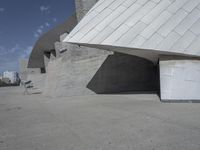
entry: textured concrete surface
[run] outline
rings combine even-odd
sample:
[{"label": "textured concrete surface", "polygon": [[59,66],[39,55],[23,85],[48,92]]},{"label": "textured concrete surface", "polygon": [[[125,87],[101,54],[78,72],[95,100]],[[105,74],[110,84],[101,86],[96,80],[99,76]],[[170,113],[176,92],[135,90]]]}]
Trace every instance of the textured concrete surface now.
[{"label": "textured concrete surface", "polygon": [[76,96],[80,95],[113,93],[132,92],[144,92],[142,93],[151,92],[159,92],[159,83],[158,79],[159,73],[156,67],[149,61],[141,58],[123,54],[117,53],[114,54],[108,51],[99,50],[85,47],[79,47],[75,45],[65,44],[62,45],[68,50],[61,57],[53,60],[49,62],[47,69],[47,77],[45,82],[44,95],[49,96],[55,97],[70,96]]},{"label": "textured concrete surface", "polygon": [[92,7],[94,5],[95,5],[98,0],[75,0],[76,11],[76,15],[79,22]]},{"label": "textured concrete surface", "polygon": [[29,74],[27,80],[27,81],[31,80],[33,84],[34,88],[35,89],[37,90],[34,92],[43,92],[44,88],[45,88],[45,84],[46,74]]},{"label": "textured concrete surface", "polygon": [[94,49],[82,47],[80,49],[77,45],[72,45],[67,48],[68,49],[63,55],[63,56],[57,59],[50,61],[47,68],[47,76],[45,81],[44,94],[44,95],[54,97],[71,96],[84,95],[93,94],[95,93],[91,90],[87,88],[87,85],[93,77],[105,60],[110,53],[110,52],[106,51],[102,51]]},{"label": "textured concrete surface", "polygon": [[40,68],[28,68],[28,59],[20,59],[19,62],[19,68],[20,66],[19,70],[20,69],[19,73],[20,71],[20,76],[21,80],[27,80],[28,75],[31,74],[39,74],[41,72]]},{"label": "textured concrete surface", "polygon": [[160,75],[161,99],[164,100],[172,100],[170,101],[177,100],[191,100],[195,101],[196,100],[200,101],[200,91],[199,93],[200,85],[200,69],[199,71],[200,65],[200,61],[198,60],[177,59],[177,58],[164,57],[166,59],[161,59],[159,65],[160,63]]},{"label": "textured concrete surface", "polygon": [[0,150],[134,150],[200,150],[200,145],[199,141],[200,137],[200,110],[198,104],[173,104],[161,103],[156,95],[114,95],[74,97],[52,99],[43,97],[40,95],[24,96],[21,94],[23,90],[18,88],[0,88]]}]

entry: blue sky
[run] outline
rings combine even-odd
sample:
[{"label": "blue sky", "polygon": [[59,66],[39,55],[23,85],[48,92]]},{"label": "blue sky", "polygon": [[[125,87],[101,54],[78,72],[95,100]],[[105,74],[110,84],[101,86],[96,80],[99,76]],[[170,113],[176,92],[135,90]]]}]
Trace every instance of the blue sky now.
[{"label": "blue sky", "polygon": [[19,67],[18,62],[20,58],[26,58],[28,57],[33,46],[36,41],[42,34],[55,26],[60,23],[64,22],[70,16],[75,12],[74,0],[0,0],[0,73],[6,70],[14,71],[18,71]]}]

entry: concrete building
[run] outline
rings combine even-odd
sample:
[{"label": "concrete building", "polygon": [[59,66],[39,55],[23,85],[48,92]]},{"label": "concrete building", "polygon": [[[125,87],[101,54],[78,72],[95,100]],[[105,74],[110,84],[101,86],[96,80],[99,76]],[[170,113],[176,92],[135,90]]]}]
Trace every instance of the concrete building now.
[{"label": "concrete building", "polygon": [[157,1],[153,0],[139,0],[135,1],[125,0],[99,0],[95,5],[86,15],[70,34],[63,41],[84,46],[102,49],[140,57],[150,61],[160,67],[160,92],[162,100],[199,100],[200,98],[199,90],[200,86],[200,74],[199,67],[200,63],[199,58],[200,54],[199,51],[200,11],[199,12],[200,5],[200,0],[161,0]]},{"label": "concrete building", "polygon": [[134,93],[148,93],[153,92],[159,94],[162,101],[174,100],[200,100],[200,95],[198,91],[200,87],[199,55],[198,46],[199,48],[200,15],[199,11],[200,5],[200,0],[104,0],[75,0],[76,8],[76,15],[72,16],[66,23],[57,27],[40,38],[36,44],[31,54],[28,66],[32,68],[40,68],[42,72],[46,72],[44,82],[43,94],[50,96],[69,96],[93,94]]},{"label": "concrete building", "polygon": [[41,36],[36,43],[30,55],[28,65],[29,68],[39,68],[41,69],[41,73],[45,73],[47,65],[50,59],[50,57],[55,58],[53,57],[59,56],[59,52],[55,50],[55,43],[60,40],[60,35],[69,33],[77,23],[77,20],[75,14],[68,19],[68,20],[52,29],[46,33]]},{"label": "concrete building", "polygon": [[20,75],[19,73],[20,79],[26,81],[24,80],[28,80],[28,76],[32,75],[41,74],[41,69],[39,68],[30,68],[26,67],[28,66],[28,59],[21,59],[19,63],[20,65]]},{"label": "concrete building", "polygon": [[4,72],[3,73],[3,79],[7,79],[4,81],[8,81],[5,83],[9,84],[7,83],[12,84],[19,84],[20,80],[19,75],[17,72],[11,71],[6,71]]}]

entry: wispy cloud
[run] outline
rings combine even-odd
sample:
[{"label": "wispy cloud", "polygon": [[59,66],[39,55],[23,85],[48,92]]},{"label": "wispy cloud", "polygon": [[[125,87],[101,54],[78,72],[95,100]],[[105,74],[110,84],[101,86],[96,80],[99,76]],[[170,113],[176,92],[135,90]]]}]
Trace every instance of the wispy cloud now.
[{"label": "wispy cloud", "polygon": [[20,58],[28,58],[33,48],[33,46],[28,46],[25,48],[24,49],[21,54]]},{"label": "wispy cloud", "polygon": [[7,57],[12,56],[18,56],[16,57],[20,56],[19,57],[23,56],[28,57],[30,53],[33,48],[32,46],[22,46],[18,44],[15,44],[14,46],[10,48],[6,47],[0,46],[0,54],[1,58],[3,56],[9,56]]},{"label": "wispy cloud", "polygon": [[39,26],[34,33],[34,37],[37,38],[41,36],[51,25],[49,22],[45,22],[44,24]]},{"label": "wispy cloud", "polygon": [[16,44],[12,47],[8,47],[0,46],[0,72],[7,70],[13,70],[17,71],[18,67],[18,65],[19,59],[24,58],[28,58],[33,48],[32,46],[23,46],[19,44]]},{"label": "wispy cloud", "polygon": [[49,19],[44,23],[41,25],[37,27],[33,34],[34,37],[37,38],[38,38],[45,32],[53,25],[55,24],[56,21],[57,23],[57,18],[54,17],[54,18]]},{"label": "wispy cloud", "polygon": [[20,51],[20,47],[17,43],[16,45],[10,48],[5,48],[7,47],[0,46],[0,56],[3,56],[8,54],[12,54],[18,51],[19,49]]},{"label": "wispy cloud", "polygon": [[46,22],[45,25],[46,27],[50,27],[50,23]]},{"label": "wispy cloud", "polygon": [[34,37],[38,38],[44,31],[44,29],[45,29],[43,25],[42,25],[38,27],[34,33]]},{"label": "wispy cloud", "polygon": [[43,13],[48,13],[46,14],[50,13],[50,6],[40,6],[40,11]]},{"label": "wispy cloud", "polygon": [[5,8],[0,8],[0,13],[4,12],[5,10]]},{"label": "wispy cloud", "polygon": [[14,53],[20,50],[22,48],[18,45],[20,44],[17,44],[9,50],[9,53]]}]

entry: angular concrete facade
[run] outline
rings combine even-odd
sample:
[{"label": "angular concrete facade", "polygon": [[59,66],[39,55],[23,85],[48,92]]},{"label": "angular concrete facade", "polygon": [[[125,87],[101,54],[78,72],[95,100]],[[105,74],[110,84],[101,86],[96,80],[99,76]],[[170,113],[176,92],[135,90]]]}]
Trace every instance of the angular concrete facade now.
[{"label": "angular concrete facade", "polygon": [[30,55],[29,60],[28,67],[31,68],[43,68],[47,67],[44,65],[48,63],[45,63],[45,58],[46,56],[49,60],[50,59],[50,55],[53,53],[55,56],[58,52],[55,51],[55,42],[59,41],[60,39],[60,35],[64,34],[65,33],[69,33],[74,27],[77,23],[76,15],[72,15],[68,20],[52,29],[46,33],[41,36],[36,43]]},{"label": "angular concrete facade", "polygon": [[146,59],[152,62],[156,65],[159,61],[160,67],[160,94],[162,100],[200,100],[200,95],[198,91],[200,83],[199,78],[200,46],[200,0],[99,0],[90,10],[80,22],[63,41],[64,42],[90,47],[102,49],[136,56]]},{"label": "angular concrete facade", "polygon": [[198,66],[200,61],[199,43],[200,35],[200,12],[200,0],[98,0],[75,0],[76,8],[76,16],[72,16],[68,21],[45,34],[37,42],[31,54],[29,61],[29,67],[34,68],[40,68],[45,74],[36,77],[31,76],[35,83],[42,83],[41,88],[44,95],[53,97],[95,94],[137,93],[155,93],[159,94],[162,101],[195,101],[200,100],[200,95],[197,89],[200,87]]},{"label": "angular concrete facade", "polygon": [[[53,31],[50,31],[41,38],[46,40],[39,40],[34,48],[29,60],[29,67],[45,67],[46,74],[41,74],[41,79],[44,79],[45,75],[45,81],[44,86],[39,85],[43,91],[44,95],[56,97],[59,96],[71,96],[93,94],[101,94],[124,93],[139,93],[143,92],[147,93],[152,92],[159,92],[158,81],[158,74],[157,76],[158,68],[153,63],[147,60],[138,57],[110,51],[95,48],[91,48],[84,46],[77,46],[77,44],[71,44],[66,42],[60,42],[57,40],[54,48],[53,46],[54,42],[51,37],[54,37],[56,32],[53,32],[54,34],[49,34]],[[82,18],[79,16],[83,15],[83,17],[96,2],[96,0],[79,0],[75,1],[76,7],[76,14],[79,22]],[[65,32],[60,35],[60,40],[63,41],[69,33]],[[56,56],[53,56],[52,49],[55,49],[56,53]],[[36,58],[35,60],[33,56],[41,56],[42,59]],[[31,76],[32,79],[37,79],[41,81],[38,77]],[[55,30],[60,30],[57,26]],[[70,20],[67,23],[72,24]],[[43,62],[40,64],[36,61]],[[45,45],[45,49],[41,45]],[[35,83],[41,83],[38,82],[34,80]],[[131,77],[130,74],[134,74]],[[132,63],[133,61],[132,65],[128,65]]]},{"label": "angular concrete facade", "polygon": [[65,38],[64,42],[69,42],[94,47],[96,46],[105,49],[135,55],[140,55],[151,60],[157,61],[159,55],[174,55],[195,57],[200,56],[199,43],[200,38],[199,37],[200,12],[199,8],[200,0],[150,0],[106,0],[100,0],[89,12],[70,34]]}]

